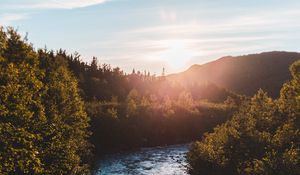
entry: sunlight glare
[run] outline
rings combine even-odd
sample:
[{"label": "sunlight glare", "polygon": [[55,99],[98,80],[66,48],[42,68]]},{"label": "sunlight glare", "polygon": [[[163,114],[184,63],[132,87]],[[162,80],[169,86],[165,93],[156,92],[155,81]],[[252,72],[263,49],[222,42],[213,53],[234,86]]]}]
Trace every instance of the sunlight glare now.
[{"label": "sunlight glare", "polygon": [[172,71],[177,71],[183,69],[192,57],[195,56],[195,52],[188,48],[186,41],[176,40],[170,40],[165,43],[165,44],[168,49],[166,51],[162,52],[160,56],[161,60],[165,61]]}]

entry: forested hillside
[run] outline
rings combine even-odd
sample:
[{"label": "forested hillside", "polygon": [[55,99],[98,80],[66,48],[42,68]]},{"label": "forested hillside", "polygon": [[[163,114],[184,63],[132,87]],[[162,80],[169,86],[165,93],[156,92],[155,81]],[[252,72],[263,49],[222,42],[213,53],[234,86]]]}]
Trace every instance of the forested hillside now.
[{"label": "forested hillside", "polygon": [[168,79],[179,83],[185,86],[192,86],[195,84],[213,83],[221,87],[232,90],[237,93],[252,96],[260,88],[266,91],[272,97],[278,97],[280,88],[285,82],[291,78],[291,77],[288,71],[289,66],[296,60],[300,59],[300,53],[290,52],[266,52],[264,53],[233,57],[229,56],[221,58],[215,61],[202,65],[194,65],[184,72],[177,74],[169,75]]}]

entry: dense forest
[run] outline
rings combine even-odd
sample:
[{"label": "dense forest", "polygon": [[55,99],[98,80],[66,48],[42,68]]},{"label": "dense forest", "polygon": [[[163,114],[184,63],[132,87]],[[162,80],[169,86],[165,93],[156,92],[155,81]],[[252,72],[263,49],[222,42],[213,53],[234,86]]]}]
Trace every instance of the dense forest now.
[{"label": "dense forest", "polygon": [[[284,85],[278,99],[274,100],[261,90],[252,98],[239,94],[208,81],[200,83],[193,83],[187,86],[180,82],[170,80],[163,70],[160,76],[153,75],[147,71],[134,70],[129,75],[117,67],[113,69],[109,64],[99,63],[95,56],[89,64],[78,53],[70,54],[63,49],[56,51],[44,49],[36,49],[28,42],[27,38],[23,38],[12,28],[0,28],[0,35],[0,174],[89,174],[94,158],[109,153],[143,147],[183,143],[203,139],[193,144],[188,154],[189,170],[191,174],[222,174],[228,172],[227,174],[273,174],[278,171],[287,174],[299,174],[299,120],[299,61],[291,67],[292,80]],[[285,80],[276,81],[275,86],[291,78],[284,75]]]},{"label": "dense forest", "polygon": [[86,64],[80,61],[80,55],[68,55],[65,51],[61,50],[54,54],[50,51],[50,55],[58,55],[68,61],[70,69],[77,78],[79,82],[79,86],[82,91],[82,96],[85,100],[87,113],[91,120],[91,130],[92,132],[91,141],[95,146],[95,151],[96,155],[141,147],[153,146],[188,142],[200,138],[204,132],[211,130],[215,126],[227,120],[235,110],[237,106],[245,97],[219,87],[213,84],[196,85],[186,88],[177,83],[172,82],[167,80],[163,73],[157,77],[145,71],[144,72],[133,70],[131,74],[125,74],[118,68],[112,68],[106,64],[99,64],[95,57],[90,64]]}]

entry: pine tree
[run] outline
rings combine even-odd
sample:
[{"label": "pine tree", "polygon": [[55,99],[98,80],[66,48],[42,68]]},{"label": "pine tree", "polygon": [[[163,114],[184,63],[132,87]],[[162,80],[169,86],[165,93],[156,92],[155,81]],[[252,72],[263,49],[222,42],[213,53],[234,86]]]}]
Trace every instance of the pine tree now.
[{"label": "pine tree", "polygon": [[23,41],[20,36],[12,29],[8,29],[8,33],[5,33],[2,28],[0,34],[1,35],[0,68],[0,163],[0,174],[38,174],[43,172],[43,164],[40,158],[43,150],[41,148],[42,135],[41,133],[42,127],[45,123],[46,119],[44,113],[44,108],[42,104],[43,84],[40,80],[43,74],[38,67],[38,58],[31,46]]},{"label": "pine tree", "polygon": [[[37,174],[89,174],[88,159],[90,146],[87,140],[89,133],[87,129],[89,125],[83,102],[80,97],[78,91],[77,83],[74,77],[68,70],[65,60],[60,56],[55,56],[52,52],[48,53],[39,50],[39,55],[35,52],[31,45],[24,41],[16,31],[10,28],[6,32],[0,27],[0,163],[0,174],[18,174],[23,175],[28,174],[32,175]],[[64,55],[63,51],[58,55]]]},{"label": "pine tree", "polygon": [[46,70],[46,77],[44,82],[47,87],[47,92],[44,98],[45,109],[47,117],[47,126],[45,126],[44,149],[44,155],[43,160],[46,164],[46,173],[51,174],[88,174],[89,168],[87,162],[87,156],[91,156],[89,150],[90,146],[87,140],[89,134],[87,130],[89,121],[84,108],[84,104],[81,98],[80,98],[77,86],[77,82],[67,68],[67,65],[63,57],[58,56],[50,58],[44,55],[46,57],[41,58],[45,64],[43,68]]}]

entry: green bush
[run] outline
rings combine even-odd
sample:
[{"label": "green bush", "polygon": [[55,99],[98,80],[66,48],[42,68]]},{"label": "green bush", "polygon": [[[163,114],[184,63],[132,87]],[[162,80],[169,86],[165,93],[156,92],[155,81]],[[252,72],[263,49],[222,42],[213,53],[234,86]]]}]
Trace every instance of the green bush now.
[{"label": "green bush", "polygon": [[279,100],[273,100],[267,96],[267,94],[261,90],[249,101],[241,105],[239,111],[228,122],[215,128],[214,132],[206,134],[201,141],[193,143],[187,155],[187,159],[189,164],[189,172],[192,174],[252,174],[262,175],[260,174],[270,175],[274,174],[283,175],[287,174],[294,175],[300,174],[300,119],[300,60],[292,65],[290,69],[293,79],[289,82],[285,84],[281,90],[281,94]]}]

